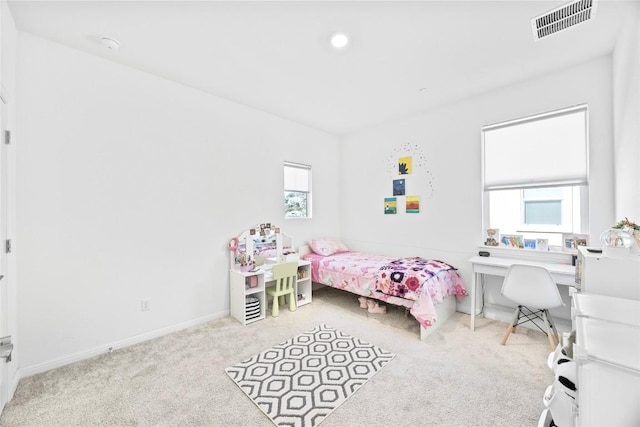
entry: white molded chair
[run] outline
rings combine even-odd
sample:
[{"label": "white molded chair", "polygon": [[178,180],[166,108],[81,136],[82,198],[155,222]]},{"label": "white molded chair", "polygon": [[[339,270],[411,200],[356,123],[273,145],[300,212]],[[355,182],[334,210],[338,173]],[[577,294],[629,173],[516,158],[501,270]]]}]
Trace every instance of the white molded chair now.
[{"label": "white molded chair", "polygon": [[[536,266],[514,264],[509,269],[502,285],[501,294],[518,305],[515,311],[512,322],[509,326],[500,345],[505,345],[510,334],[515,331],[516,326],[530,321],[546,334],[552,351],[559,342],[559,336],[548,309],[565,305],[559,293],[557,286],[549,272],[545,268]],[[545,330],[537,323],[535,319],[540,319],[544,322]]]},{"label": "white molded chair", "polygon": [[279,317],[279,304],[285,305],[286,301],[285,299],[288,295],[289,303],[289,311],[296,311],[297,308],[296,303],[295,287],[297,278],[298,262],[294,262],[282,263],[273,265],[272,270],[273,274],[273,278],[276,282],[275,286],[270,287],[266,289],[266,293],[273,297],[272,310],[272,317]]}]

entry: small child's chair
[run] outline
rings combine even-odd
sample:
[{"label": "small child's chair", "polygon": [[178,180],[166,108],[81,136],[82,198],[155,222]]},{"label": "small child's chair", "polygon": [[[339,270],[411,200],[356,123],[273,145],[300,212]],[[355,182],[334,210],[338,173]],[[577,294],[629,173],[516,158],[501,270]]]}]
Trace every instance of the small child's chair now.
[{"label": "small child's chair", "polygon": [[[549,272],[544,267],[514,264],[509,268],[503,283],[501,294],[518,305],[514,312],[513,319],[504,336],[501,345],[505,345],[510,334],[515,331],[517,325],[530,321],[546,334],[552,351],[559,341],[558,332],[552,318],[549,313],[549,309],[565,305],[559,293],[557,286]],[[545,330],[533,320],[541,319]]]},{"label": "small child's chair", "polygon": [[286,297],[288,296],[289,302],[289,311],[296,311],[297,307],[296,302],[295,288],[297,277],[298,263],[296,260],[295,262],[291,262],[276,264],[272,266],[273,278],[276,283],[275,285],[266,289],[266,293],[273,297],[272,310],[272,317],[279,317],[279,304],[285,305],[286,301]]}]

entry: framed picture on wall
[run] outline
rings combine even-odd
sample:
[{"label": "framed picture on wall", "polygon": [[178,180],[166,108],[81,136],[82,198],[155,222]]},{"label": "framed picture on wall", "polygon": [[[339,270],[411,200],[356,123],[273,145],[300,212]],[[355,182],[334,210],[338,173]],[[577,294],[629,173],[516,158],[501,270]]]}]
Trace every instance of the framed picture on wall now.
[{"label": "framed picture on wall", "polygon": [[418,196],[407,196],[406,199],[406,213],[419,213],[420,211],[420,197]]},{"label": "framed picture on wall", "polygon": [[396,196],[401,196],[405,195],[405,179],[396,179],[394,180],[393,181],[393,195]]},{"label": "framed picture on wall", "polygon": [[399,158],[398,163],[398,171],[399,175],[404,175],[411,174],[412,172],[412,158],[411,156],[407,156],[405,157]]},{"label": "framed picture on wall", "polygon": [[385,198],[384,201],[384,213],[387,214],[396,214],[397,212],[397,198],[395,197],[391,197],[389,198]]}]

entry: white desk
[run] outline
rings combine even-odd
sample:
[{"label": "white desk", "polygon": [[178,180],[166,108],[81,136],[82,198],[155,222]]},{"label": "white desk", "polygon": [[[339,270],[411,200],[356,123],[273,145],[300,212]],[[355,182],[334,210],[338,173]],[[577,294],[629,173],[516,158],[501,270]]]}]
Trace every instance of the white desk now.
[{"label": "white desk", "polygon": [[[272,266],[275,264],[265,264],[254,272],[244,272],[232,268],[230,271],[230,315],[238,320],[244,325],[266,318],[267,295],[266,294],[267,283],[273,282]],[[298,276],[296,281],[294,294],[298,296],[297,306],[300,307],[311,302],[312,296],[311,265],[309,261],[303,260],[298,260]],[[260,315],[247,316],[248,298],[249,295],[258,299],[260,308]],[[253,281],[253,286],[249,283]]]},{"label": "white desk", "polygon": [[471,316],[470,323],[471,331],[475,329],[476,286],[478,281],[483,281],[485,274],[500,276],[504,277],[512,264],[520,264],[545,267],[558,285],[575,286],[575,267],[567,264],[550,263],[546,263],[513,258],[504,258],[491,256],[487,257],[475,256],[468,260],[472,265],[471,304]]}]

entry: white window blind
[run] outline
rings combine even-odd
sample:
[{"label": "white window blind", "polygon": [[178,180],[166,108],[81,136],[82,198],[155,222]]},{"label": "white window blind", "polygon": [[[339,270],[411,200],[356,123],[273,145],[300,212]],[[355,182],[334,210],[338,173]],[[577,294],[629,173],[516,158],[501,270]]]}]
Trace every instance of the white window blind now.
[{"label": "white window blind", "polygon": [[310,174],[311,166],[299,164],[289,162],[285,162],[284,167],[284,187],[285,191],[302,192],[310,192]]},{"label": "white window blind", "polygon": [[568,185],[586,185],[588,178],[587,106],[584,105],[509,122],[482,127],[483,139],[482,143],[483,155],[483,181],[485,190],[516,188],[529,188]]}]

